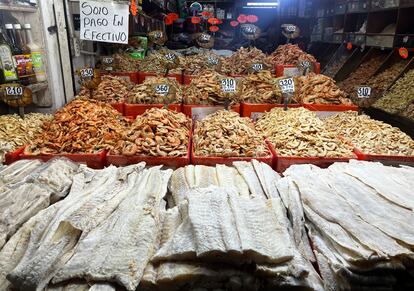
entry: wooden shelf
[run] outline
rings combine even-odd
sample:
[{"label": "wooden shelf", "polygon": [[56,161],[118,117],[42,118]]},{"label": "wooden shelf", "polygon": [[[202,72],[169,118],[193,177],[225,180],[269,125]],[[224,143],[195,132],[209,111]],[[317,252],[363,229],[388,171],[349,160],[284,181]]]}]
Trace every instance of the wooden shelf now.
[{"label": "wooden shelf", "polygon": [[37,12],[37,7],[34,7],[26,5],[12,5],[0,4],[0,10],[15,12],[24,12],[33,13]]}]

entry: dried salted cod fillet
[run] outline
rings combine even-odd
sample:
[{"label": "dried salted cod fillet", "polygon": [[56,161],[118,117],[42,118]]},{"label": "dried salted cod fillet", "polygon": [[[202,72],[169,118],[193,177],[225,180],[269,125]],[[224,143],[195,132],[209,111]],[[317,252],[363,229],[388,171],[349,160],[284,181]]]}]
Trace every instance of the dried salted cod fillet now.
[{"label": "dried salted cod fillet", "polygon": [[37,168],[44,163],[39,160],[19,160],[4,168],[0,172],[0,187],[4,185],[18,183],[23,181],[26,177],[34,172]]},{"label": "dried salted cod fillet", "polygon": [[268,164],[264,163],[262,163],[256,160],[252,160],[252,164],[258,177],[264,191],[268,199],[273,198],[278,196],[276,185],[277,181],[281,178],[279,174],[273,170],[272,169]]},{"label": "dried salted cod fillet", "polygon": [[70,283],[63,285],[49,286],[44,290],[46,291],[86,291],[90,290],[90,286],[86,283]]},{"label": "dried salted cod fillet", "polygon": [[172,175],[171,179],[169,183],[169,190],[171,191],[174,202],[175,205],[179,205],[180,203],[186,199],[186,194],[190,189],[190,185],[187,181],[186,176],[186,168],[190,166],[185,166],[187,167],[183,167],[176,169]]},{"label": "dried salted cod fillet", "polygon": [[249,188],[242,176],[241,176],[235,168],[222,165],[218,164],[220,165],[216,165],[216,170],[220,188],[221,187],[232,187],[237,190],[240,196],[247,198],[249,197]]},{"label": "dried salted cod fillet", "polygon": [[116,288],[111,285],[112,284],[104,283],[95,283],[87,290],[90,291],[116,291]]},{"label": "dried salted cod fillet", "polygon": [[251,162],[238,161],[240,162],[234,162],[233,164],[249,186],[250,192],[252,197],[257,197],[265,199],[269,198],[270,197],[266,197],[266,194],[263,189],[260,181],[253,166]]},{"label": "dried salted cod fillet", "polygon": [[219,186],[219,183],[217,179],[216,168],[202,165],[196,165],[194,168],[195,182],[194,186],[191,188],[197,187],[204,188],[202,187],[207,187],[213,185]]},{"label": "dried salted cod fillet", "polygon": [[240,264],[253,261],[257,263],[280,263],[290,260],[293,256],[292,247],[287,229],[281,226],[272,207],[272,200],[266,201],[262,199],[242,199],[235,190],[231,188],[212,187],[191,190],[188,196],[188,216],[183,221],[172,238],[157,252],[153,259],[156,262],[168,260],[197,260],[229,262]]},{"label": "dried salted cod fillet", "polygon": [[160,201],[167,191],[167,184],[173,170],[160,171],[158,166],[142,171],[136,180],[131,181],[134,186],[126,198],[121,202],[116,210],[100,225],[87,234],[80,242],[73,256],[57,274],[53,279],[53,283],[57,283],[71,279],[86,279],[90,281],[114,281],[131,291],[135,290],[140,281],[146,266],[153,254],[159,227],[159,209]]}]

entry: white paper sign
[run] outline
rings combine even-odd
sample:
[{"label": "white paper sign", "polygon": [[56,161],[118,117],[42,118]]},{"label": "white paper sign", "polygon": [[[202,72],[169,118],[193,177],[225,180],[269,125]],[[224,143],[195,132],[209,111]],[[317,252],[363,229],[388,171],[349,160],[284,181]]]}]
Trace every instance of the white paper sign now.
[{"label": "white paper sign", "polygon": [[166,95],[170,92],[169,91],[170,88],[168,84],[159,84],[155,86],[155,93],[158,94],[162,95]]},{"label": "white paper sign", "polygon": [[226,79],[222,79],[221,82],[222,91],[225,93],[235,93],[236,91],[236,80],[233,78],[224,78]]},{"label": "white paper sign", "polygon": [[294,81],[293,78],[289,78],[285,79],[279,80],[279,85],[282,92],[283,93],[294,93],[295,89]]},{"label": "white paper sign", "polygon": [[371,94],[371,87],[360,87],[357,92],[358,98],[369,98]]},{"label": "white paper sign", "polygon": [[122,4],[110,2],[101,2],[82,0],[80,2],[80,39],[85,40],[114,43],[120,43],[127,44],[128,42],[129,8],[128,4]]}]

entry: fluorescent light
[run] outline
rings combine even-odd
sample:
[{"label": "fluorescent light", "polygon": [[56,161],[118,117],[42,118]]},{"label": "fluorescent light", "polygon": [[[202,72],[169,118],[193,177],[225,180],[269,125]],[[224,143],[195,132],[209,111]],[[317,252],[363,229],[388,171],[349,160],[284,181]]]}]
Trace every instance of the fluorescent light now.
[{"label": "fluorescent light", "polygon": [[277,6],[256,6],[258,7],[254,6],[244,6],[241,8],[246,9],[275,9],[279,7]]},{"label": "fluorescent light", "polygon": [[277,6],[280,4],[277,2],[247,2],[246,5],[249,6]]}]

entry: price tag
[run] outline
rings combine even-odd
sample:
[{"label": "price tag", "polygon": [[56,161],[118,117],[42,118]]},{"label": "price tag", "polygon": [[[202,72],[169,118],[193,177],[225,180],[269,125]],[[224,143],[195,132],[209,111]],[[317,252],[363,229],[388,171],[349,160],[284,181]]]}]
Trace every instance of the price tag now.
[{"label": "price tag", "polygon": [[295,89],[294,81],[293,78],[288,78],[280,80],[279,81],[279,85],[281,90],[283,94],[288,93],[294,93]]},{"label": "price tag", "polygon": [[209,42],[211,38],[211,35],[203,33],[203,34],[200,35],[200,41],[207,42]]},{"label": "price tag", "polygon": [[93,78],[94,74],[94,69],[92,68],[85,68],[80,70],[80,74],[81,78]]},{"label": "price tag", "polygon": [[169,53],[165,54],[165,57],[167,61],[174,62],[176,58],[176,55],[172,53]]},{"label": "price tag", "polygon": [[287,25],[286,27],[286,31],[291,32],[292,33],[296,31],[296,26],[292,25]]},{"label": "price tag", "polygon": [[310,68],[311,67],[311,63],[308,61],[302,61],[301,60],[300,65],[305,68]]},{"label": "price tag", "polygon": [[102,61],[103,63],[109,65],[107,64],[112,64],[113,62],[113,57],[103,57]]},{"label": "price tag", "polygon": [[252,69],[253,71],[258,72],[264,70],[264,65],[261,63],[254,63],[256,64],[252,64]]},{"label": "price tag", "polygon": [[236,91],[236,80],[233,78],[224,78],[226,79],[222,79],[221,82],[222,92],[225,93],[235,93]]},{"label": "price tag", "polygon": [[217,58],[213,56],[208,56],[208,63],[213,66],[215,66],[219,64],[219,62],[218,58]]},{"label": "price tag", "polygon": [[24,88],[20,86],[6,86],[5,89],[5,95],[10,98],[11,97],[17,98],[21,98],[22,97],[24,92]]},{"label": "price tag", "polygon": [[255,28],[257,27],[249,25],[244,27],[246,28],[244,29],[246,33],[253,34],[255,34],[257,29]]},{"label": "price tag", "polygon": [[165,95],[169,94],[170,88],[171,87],[167,84],[159,84],[155,86],[155,92],[156,94]]},{"label": "price tag", "polygon": [[369,98],[371,94],[371,87],[359,87],[357,93],[358,98]]}]

